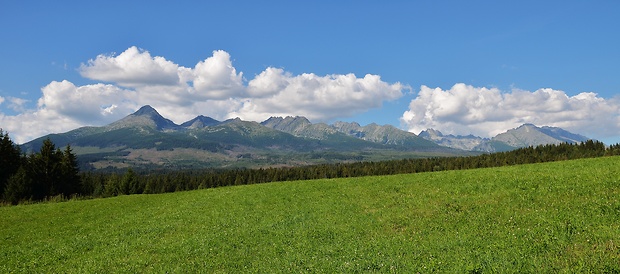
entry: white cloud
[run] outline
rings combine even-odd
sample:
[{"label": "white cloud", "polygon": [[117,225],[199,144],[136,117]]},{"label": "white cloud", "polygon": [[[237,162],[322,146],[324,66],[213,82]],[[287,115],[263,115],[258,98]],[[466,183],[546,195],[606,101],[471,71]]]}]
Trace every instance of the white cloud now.
[{"label": "white cloud", "polygon": [[71,117],[65,116],[59,116],[49,110],[44,109],[36,111],[25,112],[17,115],[11,116],[0,113],[0,124],[4,131],[9,133],[13,141],[20,144],[41,136],[51,133],[68,131],[75,128],[84,125]]},{"label": "white cloud", "polygon": [[45,113],[59,117],[69,117],[77,122],[92,124],[99,124],[108,122],[114,119],[120,119],[137,106],[135,102],[136,93],[113,85],[99,84],[79,86],[79,87],[66,80],[60,82],[54,81],[42,88],[42,96],[38,101],[38,108],[37,113]]},{"label": "white cloud", "polygon": [[371,108],[381,107],[383,101],[396,100],[402,96],[402,90],[409,88],[399,83],[391,84],[381,81],[380,76],[367,74],[364,78],[357,78],[354,74],[318,76],[312,73],[295,76],[280,69],[268,68],[249,83],[248,88],[250,95],[254,95],[253,99],[245,101],[242,108],[238,111],[231,114],[245,119],[258,120],[263,120],[271,116],[299,115],[304,116],[312,120],[324,121],[336,118],[350,116],[364,112]]},{"label": "white cloud", "polygon": [[541,126],[557,126],[573,132],[596,138],[603,138],[616,135],[620,130],[620,103],[614,99],[604,99],[594,93],[586,92],[573,96],[568,96],[565,92],[547,88],[534,91],[515,90],[505,93],[495,88],[475,87],[463,84],[457,84],[447,91],[439,88],[432,89],[423,85],[418,95],[410,104],[408,110],[403,113],[401,121],[409,131],[416,133],[428,128],[433,128],[449,134],[473,134],[485,137],[490,137],[525,123],[531,123]]},{"label": "white cloud", "polygon": [[[18,112],[22,112],[25,111],[25,104],[29,102],[29,100],[21,98],[13,97],[8,97],[8,100],[10,103],[8,107],[14,111]],[[0,104],[2,101],[3,100],[0,100]]]},{"label": "white cloud", "polygon": [[159,56],[152,57],[148,51],[141,50],[134,46],[129,48],[117,56],[111,55],[99,55],[93,60],[89,60],[87,64],[81,64],[79,71],[82,76],[93,80],[97,80],[109,82],[115,82],[122,86],[131,87],[150,85],[176,85],[180,83],[179,70],[179,66]]},{"label": "white cloud", "polygon": [[248,92],[251,97],[256,98],[260,98],[274,95],[280,92],[286,88],[290,83],[290,79],[294,77],[289,73],[286,72],[282,69],[270,67],[266,69],[249,82],[248,87]]},{"label": "white cloud", "polygon": [[[242,72],[237,72],[228,53],[224,51],[214,51],[212,56],[197,63],[194,68],[186,68],[158,56],[154,57],[147,51],[131,47],[118,55],[100,55],[80,67],[79,71],[82,76],[93,80],[107,82],[78,86],[68,81],[53,81],[41,89],[43,95],[38,99],[36,110],[24,110],[18,115],[0,114],[0,123],[16,142],[22,143],[45,134],[63,132],[82,126],[91,125],[100,126],[117,120],[147,104],[152,105],[164,116],[180,124],[199,115],[206,115],[221,120],[238,116],[248,120],[262,121],[270,116],[303,115],[316,120],[325,120],[357,114],[372,108],[380,107],[383,101],[399,99],[402,95],[402,90],[409,88],[399,83],[391,84],[384,82],[376,74],[358,78],[354,74],[320,76],[310,73],[295,76],[281,69],[269,68],[257,75],[245,85]],[[20,104],[14,100],[13,105]]]},{"label": "white cloud", "polygon": [[242,96],[245,88],[243,82],[242,73],[237,74],[236,70],[232,65],[229,54],[224,51],[221,50],[213,52],[213,56],[197,64],[194,69],[194,76],[193,85],[200,99],[229,99],[227,98]]}]

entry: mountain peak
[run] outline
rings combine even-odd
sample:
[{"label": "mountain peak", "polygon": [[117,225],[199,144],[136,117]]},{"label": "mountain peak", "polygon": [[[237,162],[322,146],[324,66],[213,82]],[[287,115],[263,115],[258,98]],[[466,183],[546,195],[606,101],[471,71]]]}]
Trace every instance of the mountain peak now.
[{"label": "mountain peak", "polygon": [[114,129],[132,127],[141,127],[146,126],[158,130],[173,129],[179,126],[173,122],[165,118],[158,113],[154,108],[149,105],[145,105],[135,112],[118,121],[115,122],[107,126],[110,129]]},{"label": "mountain peak", "polygon": [[429,129],[422,131],[418,136],[430,141],[432,141],[440,145],[453,148],[465,150],[473,150],[482,143],[484,142],[484,139],[476,136],[471,135],[465,136],[458,135],[456,136],[452,134],[445,135],[441,132],[430,127]]},{"label": "mountain peak", "polygon": [[294,132],[300,132],[312,123],[306,118],[302,116],[298,116],[292,117],[293,116],[288,116],[284,118],[280,117],[271,117],[260,124],[275,129],[291,133]]},{"label": "mountain peak", "polygon": [[495,141],[500,141],[514,147],[519,147],[534,146],[544,144],[558,144],[564,142],[575,143],[588,140],[588,138],[577,134],[574,134],[559,128],[547,127],[538,127],[532,124],[526,123],[514,129],[509,130],[492,138]]},{"label": "mountain peak", "polygon": [[428,128],[428,129],[422,131],[417,135],[420,137],[424,138],[428,140],[440,139],[444,135],[438,130],[436,130],[432,128]]},{"label": "mountain peak", "polygon": [[212,118],[201,115],[199,115],[193,119],[181,124],[181,127],[190,128],[192,129],[197,128],[203,128],[208,126],[212,126],[220,124],[221,122]]},{"label": "mountain peak", "polygon": [[153,107],[149,105],[144,105],[146,106],[143,106],[135,112],[132,114],[136,116],[149,115],[154,115],[152,114],[160,115]]},{"label": "mountain peak", "polygon": [[537,126],[533,124],[529,123],[525,123],[520,126],[512,130],[523,130],[527,131],[532,130],[537,130],[541,129]]}]

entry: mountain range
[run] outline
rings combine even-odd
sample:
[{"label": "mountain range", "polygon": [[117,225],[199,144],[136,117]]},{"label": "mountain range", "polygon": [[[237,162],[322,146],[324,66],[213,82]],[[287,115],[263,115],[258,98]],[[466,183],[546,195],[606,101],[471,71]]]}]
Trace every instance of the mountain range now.
[{"label": "mountain range", "polygon": [[208,117],[200,116],[179,125],[163,117],[153,108],[147,105],[120,120],[101,127],[83,127],[64,133],[46,135],[22,145],[22,150],[28,152],[37,151],[44,139],[49,138],[60,148],[69,144],[77,155],[83,170],[132,167],[149,169],[168,168],[213,168],[295,166],[313,164],[359,161],[375,161],[408,158],[473,155],[485,152],[502,151],[530,145],[565,142],[577,142],[588,140],[584,136],[573,134],[558,128],[542,127],[527,124],[489,139],[472,136],[443,135],[438,131],[430,129],[418,135],[387,125],[371,124],[364,126],[354,122],[336,122],[330,125],[323,123],[312,123],[304,117],[272,117],[260,123],[242,120],[238,118],[221,121]]},{"label": "mountain range", "polygon": [[539,127],[532,124],[524,124],[516,128],[512,129],[491,138],[483,138],[471,135],[464,136],[444,135],[439,131],[432,129],[428,129],[420,133],[419,137],[432,141],[439,145],[459,149],[470,151],[489,152],[495,152],[508,151],[523,147],[534,146],[546,144],[573,143],[580,143],[588,140],[591,138],[569,132],[560,128],[547,126]]}]

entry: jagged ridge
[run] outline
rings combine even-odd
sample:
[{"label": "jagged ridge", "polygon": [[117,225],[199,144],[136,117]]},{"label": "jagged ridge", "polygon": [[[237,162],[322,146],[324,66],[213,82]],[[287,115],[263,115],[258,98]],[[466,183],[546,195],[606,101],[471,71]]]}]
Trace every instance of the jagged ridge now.
[{"label": "jagged ridge", "polygon": [[407,146],[420,148],[438,148],[437,144],[423,139],[412,133],[398,129],[390,125],[385,125],[381,126],[373,123],[366,126],[362,126],[354,121],[350,123],[346,122],[338,121],[331,125],[322,123],[312,124],[309,120],[304,117],[293,117],[289,116],[284,118],[280,117],[272,117],[261,123],[265,126],[292,134],[296,136],[317,139],[327,139],[331,136],[344,136],[353,137],[362,140],[384,145]]}]

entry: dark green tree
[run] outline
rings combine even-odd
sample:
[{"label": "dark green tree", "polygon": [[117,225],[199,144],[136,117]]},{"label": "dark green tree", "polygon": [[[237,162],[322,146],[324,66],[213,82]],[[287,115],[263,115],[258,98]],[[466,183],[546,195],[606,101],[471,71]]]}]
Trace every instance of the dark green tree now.
[{"label": "dark green tree", "polygon": [[80,193],[81,183],[81,178],[79,174],[78,162],[76,155],[72,151],[70,145],[67,145],[62,155],[61,163],[61,177],[60,182],[57,182],[58,187],[61,194],[68,196],[76,193]]},{"label": "dark green tree", "polygon": [[105,183],[103,192],[104,196],[116,196],[122,194],[120,181],[119,177],[116,173],[112,173],[109,177]]},{"label": "dark green tree", "polygon": [[62,152],[56,148],[53,142],[49,139],[44,140],[39,153],[32,155],[30,160],[33,178],[35,182],[35,186],[33,190],[33,196],[35,200],[40,200],[48,196],[55,196],[62,193],[62,168],[61,164],[62,158]]},{"label": "dark green tree", "polygon": [[8,180],[11,176],[15,174],[21,165],[22,158],[20,148],[12,141],[7,133],[0,129],[0,198],[3,194]]},{"label": "dark green tree", "polygon": [[19,201],[28,200],[33,198],[34,181],[24,166],[21,166],[16,173],[11,176],[7,182],[6,190],[4,193],[3,198],[4,200],[13,204],[17,204]]},{"label": "dark green tree", "polygon": [[120,194],[141,194],[143,190],[143,188],[141,187],[137,177],[133,170],[134,169],[129,168],[124,175],[122,179],[121,186],[121,190],[122,190]]}]

